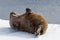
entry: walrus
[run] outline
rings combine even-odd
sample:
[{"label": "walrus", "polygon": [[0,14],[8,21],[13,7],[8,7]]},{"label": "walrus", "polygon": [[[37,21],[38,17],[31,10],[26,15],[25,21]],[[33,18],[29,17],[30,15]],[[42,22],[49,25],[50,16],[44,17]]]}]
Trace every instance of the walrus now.
[{"label": "walrus", "polygon": [[10,19],[9,23],[12,29],[16,29],[15,30],[28,32],[36,35],[36,36],[45,34],[47,30],[48,26],[48,23],[44,17],[40,14],[35,13],[30,10],[32,9],[26,8],[26,12],[23,14],[16,14],[15,12],[11,12],[10,15]]}]

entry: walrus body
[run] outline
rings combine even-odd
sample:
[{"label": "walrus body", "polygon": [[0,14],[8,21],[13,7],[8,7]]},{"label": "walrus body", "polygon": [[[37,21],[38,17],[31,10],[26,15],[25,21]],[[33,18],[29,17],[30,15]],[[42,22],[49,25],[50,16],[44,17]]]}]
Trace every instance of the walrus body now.
[{"label": "walrus body", "polygon": [[26,8],[26,13],[22,14],[23,15],[17,14],[13,12],[10,13],[10,24],[11,28],[12,28],[16,30],[28,32],[36,35],[36,36],[40,34],[41,35],[45,33],[48,27],[48,24],[44,17],[38,14],[31,12],[31,10],[29,9],[27,10]]}]

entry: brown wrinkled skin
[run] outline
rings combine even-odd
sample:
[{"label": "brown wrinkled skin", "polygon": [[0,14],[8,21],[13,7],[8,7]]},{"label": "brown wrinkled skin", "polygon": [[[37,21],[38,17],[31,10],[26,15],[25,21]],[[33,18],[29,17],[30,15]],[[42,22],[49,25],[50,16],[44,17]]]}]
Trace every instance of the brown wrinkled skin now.
[{"label": "brown wrinkled skin", "polygon": [[[14,14],[10,13],[10,25],[12,29],[16,29],[20,31],[23,31],[28,32],[34,34],[36,33],[34,32],[37,32],[38,28],[41,28],[40,32],[40,35],[44,34],[46,31],[48,27],[48,24],[44,17],[39,14],[35,13],[25,14],[27,13],[21,14],[23,15],[18,14],[14,13],[16,14],[12,13]],[[35,34],[37,35],[39,34],[39,33]]]}]

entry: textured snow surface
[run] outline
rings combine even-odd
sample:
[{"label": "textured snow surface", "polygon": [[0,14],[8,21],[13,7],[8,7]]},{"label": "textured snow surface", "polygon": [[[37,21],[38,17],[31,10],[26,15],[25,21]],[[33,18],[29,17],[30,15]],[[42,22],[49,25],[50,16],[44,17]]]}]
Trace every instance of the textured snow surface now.
[{"label": "textured snow surface", "polygon": [[34,38],[36,37],[32,34],[26,32],[22,32],[22,31],[17,32],[11,29],[9,25],[9,21],[8,20],[4,20],[0,19],[0,40],[60,40],[60,24],[50,24],[48,25],[48,29],[46,33],[46,34],[38,36],[40,37]]}]

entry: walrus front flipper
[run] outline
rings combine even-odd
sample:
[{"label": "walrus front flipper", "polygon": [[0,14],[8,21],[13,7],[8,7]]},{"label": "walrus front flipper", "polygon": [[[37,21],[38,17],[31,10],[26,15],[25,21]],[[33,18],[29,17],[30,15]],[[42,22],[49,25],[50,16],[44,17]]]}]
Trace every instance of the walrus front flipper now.
[{"label": "walrus front flipper", "polygon": [[31,10],[30,8],[26,8],[26,14],[29,15],[30,15],[32,11]]}]

